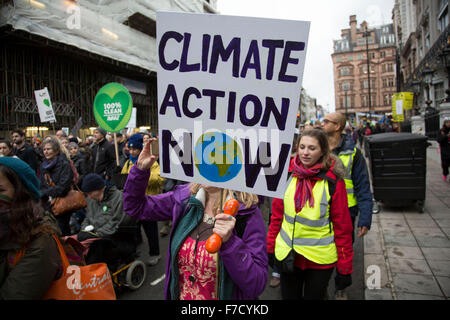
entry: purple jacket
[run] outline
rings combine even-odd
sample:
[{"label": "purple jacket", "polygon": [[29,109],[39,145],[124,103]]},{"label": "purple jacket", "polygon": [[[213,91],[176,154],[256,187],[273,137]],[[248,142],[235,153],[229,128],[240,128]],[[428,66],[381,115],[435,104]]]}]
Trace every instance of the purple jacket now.
[{"label": "purple jacket", "polygon": [[[241,204],[237,215],[249,214],[242,239],[237,236],[234,231],[229,240],[222,245],[219,254],[227,271],[234,283],[233,299],[256,299],[263,291],[267,282],[268,268],[266,233],[262,215],[258,207],[254,206],[247,209]],[[133,166],[130,171],[124,189],[123,197],[125,213],[139,220],[161,221],[172,220],[174,227],[184,217],[183,201],[190,197],[189,184],[178,186],[171,192],[152,196],[144,195],[151,171],[145,171]],[[165,293],[165,299],[169,297],[168,291],[171,272],[171,248],[172,232],[171,232],[166,264]]]}]

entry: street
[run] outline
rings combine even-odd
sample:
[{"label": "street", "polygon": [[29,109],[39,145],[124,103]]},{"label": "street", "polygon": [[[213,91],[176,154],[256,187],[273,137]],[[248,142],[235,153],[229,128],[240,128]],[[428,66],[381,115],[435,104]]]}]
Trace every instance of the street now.
[{"label": "street", "polygon": [[[448,195],[450,190],[450,184],[440,181],[440,169],[435,144],[428,149],[427,176],[427,197],[425,203],[425,213],[419,214],[415,206],[399,207],[384,207],[382,203],[380,214],[373,215],[372,227],[368,234],[362,239],[356,237],[354,245],[354,272],[352,276],[352,285],[346,290],[349,300],[440,299],[447,299],[450,295],[450,228],[450,204]],[[155,266],[149,266],[146,280],[142,287],[136,291],[125,290],[117,296],[119,300],[164,300],[164,277],[166,250],[168,243],[168,236],[160,238],[161,261]],[[260,296],[260,300],[281,300],[280,288],[270,288],[269,283],[272,271],[269,266],[269,277],[265,290]],[[381,271],[380,287],[371,290],[366,284],[370,281],[371,269],[375,264]],[[144,241],[140,248],[141,256],[144,261],[148,258],[147,240],[143,233]],[[329,283],[328,298],[334,301],[334,273]],[[268,217],[267,212],[263,209],[263,214],[267,227]]]}]

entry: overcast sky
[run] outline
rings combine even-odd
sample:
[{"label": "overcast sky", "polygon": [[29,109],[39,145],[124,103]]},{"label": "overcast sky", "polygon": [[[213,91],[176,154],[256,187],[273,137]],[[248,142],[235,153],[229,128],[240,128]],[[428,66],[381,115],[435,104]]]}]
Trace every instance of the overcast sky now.
[{"label": "overcast sky", "polygon": [[369,27],[392,23],[392,11],[394,4],[394,0],[343,0],[339,1],[333,0],[218,0],[217,8],[221,14],[280,19],[311,21],[308,49],[304,74],[303,85],[309,95],[317,99],[320,104],[330,111],[335,110],[333,75],[333,68],[331,56],[333,52],[333,40],[340,39],[341,29],[349,28],[349,15],[357,14],[358,27],[364,19],[369,23]]}]

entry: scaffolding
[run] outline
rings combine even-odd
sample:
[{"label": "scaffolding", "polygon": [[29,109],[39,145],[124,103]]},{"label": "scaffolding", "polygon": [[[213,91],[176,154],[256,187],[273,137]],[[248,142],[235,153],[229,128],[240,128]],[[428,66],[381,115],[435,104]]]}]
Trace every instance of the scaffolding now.
[{"label": "scaffolding", "polygon": [[17,31],[8,36],[8,31],[3,30],[0,52],[0,138],[9,136],[8,132],[17,127],[21,128],[42,126],[34,96],[34,91],[46,87],[48,88],[57,120],[56,128],[67,127],[72,128],[81,116],[83,120],[84,128],[96,126],[92,110],[92,105],[97,91],[105,84],[109,82],[124,82],[125,77],[139,81],[145,84],[145,94],[131,92],[134,105],[137,109],[137,125],[149,125],[156,130],[157,126],[156,74],[152,73],[90,53],[82,52],[76,48],[49,42],[48,40],[28,35],[24,32],[19,38]]}]

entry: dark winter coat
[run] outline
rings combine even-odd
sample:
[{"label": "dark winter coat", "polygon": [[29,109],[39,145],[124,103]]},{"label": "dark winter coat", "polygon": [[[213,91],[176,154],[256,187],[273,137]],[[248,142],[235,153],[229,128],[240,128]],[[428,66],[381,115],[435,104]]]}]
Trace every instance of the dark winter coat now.
[{"label": "dark winter coat", "polygon": [[[40,177],[41,187],[40,185],[41,196],[44,200],[50,197],[65,197],[71,188],[73,181],[73,172],[69,162],[67,158],[64,154],[57,155],[56,161],[51,167],[46,159],[41,165],[40,172]],[[45,173],[48,173],[55,185],[53,188],[47,182],[45,178]]]},{"label": "dark winter coat", "polygon": [[448,137],[449,131],[450,133],[450,128],[442,127],[439,134],[437,140],[440,146],[441,159],[445,160],[450,160],[450,138]]},{"label": "dark winter coat", "polygon": [[85,157],[80,153],[76,154],[78,155],[72,156],[71,155],[71,159],[79,175],[78,182],[78,186],[80,187],[82,183],[82,181],[84,177],[88,172],[88,170]]},{"label": "dark winter coat", "polygon": [[89,198],[87,198],[86,216],[81,226],[82,231],[86,226],[91,225],[95,227],[93,232],[102,237],[112,236],[117,230],[124,217],[122,192],[114,186],[108,186],[105,190],[103,199],[99,202]]},{"label": "dark winter coat", "polygon": [[95,145],[92,150],[93,168],[93,172],[98,174],[105,178],[111,179],[113,175],[116,168],[116,163],[114,145],[109,143],[105,138],[100,143]]},{"label": "dark winter coat", "polygon": [[20,245],[12,243],[5,243],[0,245],[0,300],[37,300],[43,297],[54,280],[60,277],[62,269],[62,265],[60,256],[57,245],[55,241],[50,234],[40,234],[28,244],[24,255],[14,267],[10,260],[11,256],[9,253],[19,251],[23,248]]},{"label": "dark winter coat", "polygon": [[38,160],[38,158],[35,152],[33,147],[25,143],[21,148],[17,149],[14,151],[15,155],[25,162],[29,164],[31,168],[35,171],[37,171],[39,167]]},{"label": "dark winter coat", "polygon": [[[372,217],[372,196],[370,188],[370,184],[367,167],[364,157],[358,147],[355,156],[354,154],[352,169],[352,173],[351,177],[353,182],[357,205],[349,208],[351,216],[355,218],[358,214],[358,210],[360,213],[358,227],[364,226],[370,229]],[[352,150],[355,148],[355,144],[351,138],[344,134],[342,137],[340,142],[336,148],[331,151],[336,155],[345,150]]]}]

